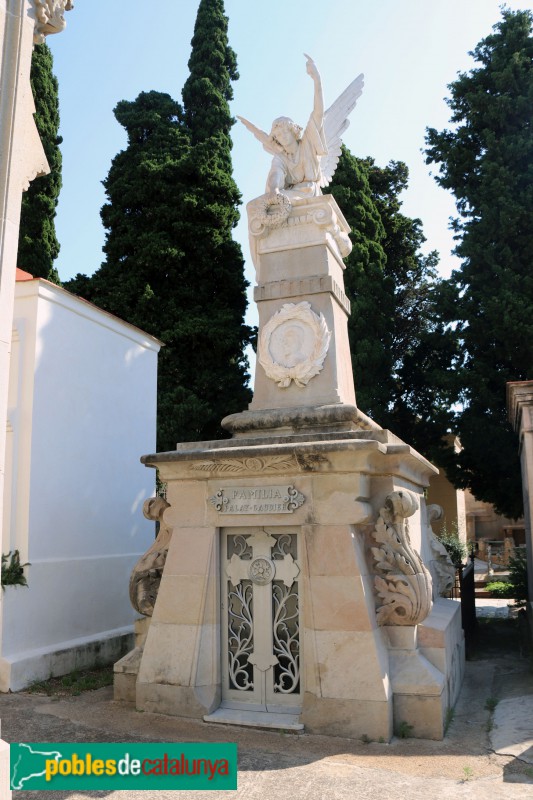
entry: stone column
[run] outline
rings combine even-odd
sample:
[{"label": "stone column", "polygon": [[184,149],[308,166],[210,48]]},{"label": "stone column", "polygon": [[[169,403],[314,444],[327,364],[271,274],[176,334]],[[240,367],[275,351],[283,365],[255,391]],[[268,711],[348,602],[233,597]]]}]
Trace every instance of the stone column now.
[{"label": "stone column", "polygon": [[[1,188],[0,201],[0,542],[2,535],[7,406],[15,281],[22,194],[33,179],[50,171],[33,117],[35,109],[30,83],[30,73],[33,44],[43,42],[46,34],[62,31],[65,25],[63,13],[72,7],[72,0],[0,0],[0,184]],[[0,741],[0,797],[10,799],[9,780],[9,747]]]},{"label": "stone column", "polygon": [[532,534],[533,506],[533,381],[507,382],[507,399],[508,417],[519,437],[519,450],[521,463],[527,555],[529,601],[527,605],[528,618],[533,632],[533,553]]}]

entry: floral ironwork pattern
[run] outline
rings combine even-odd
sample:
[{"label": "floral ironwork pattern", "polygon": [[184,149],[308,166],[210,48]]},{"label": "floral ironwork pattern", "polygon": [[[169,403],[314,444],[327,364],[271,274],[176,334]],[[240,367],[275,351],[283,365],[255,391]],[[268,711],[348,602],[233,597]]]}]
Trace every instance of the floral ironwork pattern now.
[{"label": "floral ironwork pattern", "polygon": [[290,588],[277,581],[273,585],[273,650],[279,662],[274,666],[274,692],[288,694],[299,691],[300,676],[299,645],[299,618],[298,585],[295,581]]},{"label": "floral ironwork pattern", "polygon": [[229,676],[231,688],[243,691],[250,691],[254,688],[253,675],[253,668],[248,659],[253,650],[254,627],[253,620],[253,591],[251,582],[242,581],[238,586],[228,592],[228,640]]}]

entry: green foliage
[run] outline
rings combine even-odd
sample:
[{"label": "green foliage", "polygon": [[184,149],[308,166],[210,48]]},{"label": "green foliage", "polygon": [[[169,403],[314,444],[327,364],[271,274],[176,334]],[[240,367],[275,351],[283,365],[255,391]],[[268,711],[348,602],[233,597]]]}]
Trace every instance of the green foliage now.
[{"label": "green foliage", "polygon": [[514,596],[516,606],[525,606],[529,598],[528,587],[528,582],[527,559],[525,549],[518,549],[510,559],[509,566],[510,582],[514,588]]},{"label": "green foliage", "polygon": [[444,736],[446,736],[447,732],[455,717],[455,709],[452,707],[448,707],[446,711],[445,721],[444,728]]},{"label": "green foliage", "polygon": [[400,721],[396,727],[395,732],[398,737],[402,739],[409,738],[413,729],[413,725],[409,724],[405,721]]},{"label": "green foliage", "polygon": [[231,119],[228,103],[232,91],[230,81],[237,77],[235,56],[227,42],[227,23],[221,0],[202,0],[199,7],[190,62],[191,74],[183,90],[185,108],[168,95],[153,91],[140,94],[134,102],[120,101],[114,112],[128,134],[128,147],[116,156],[104,184],[108,200],[101,213],[107,235],[105,247],[106,261],[92,278],[79,275],[67,287],[161,339],[166,346],[160,351],[158,375],[158,450],[174,450],[176,442],[221,437],[220,420],[227,414],[245,409],[250,399],[246,358],[242,354],[251,334],[243,319],[247,304],[242,252],[231,236],[239,217],[240,195],[231,174]]},{"label": "green foliage", "polygon": [[54,264],[60,249],[55,230],[56,209],[62,182],[61,172],[62,158],[59,148],[62,138],[58,135],[59,123],[58,83],[53,73],[53,60],[51,51],[46,43],[35,47],[33,51],[30,78],[36,109],[35,120],[48,162],[50,169],[50,173],[33,181],[23,195],[19,239],[18,266],[35,276],[45,278],[59,284],[60,280]]},{"label": "green foliage", "polygon": [[499,703],[499,699],[491,696],[491,697],[487,698],[485,704],[485,709],[491,712],[493,712],[498,704]]},{"label": "green foliage", "polygon": [[74,670],[70,673],[66,675],[58,677],[52,677],[45,681],[39,681],[30,685],[25,691],[32,694],[52,696],[79,696],[82,692],[95,690],[103,687],[112,685],[114,674],[112,665],[82,671]]},{"label": "green foliage", "polygon": [[467,558],[468,552],[466,544],[459,538],[456,525],[453,525],[449,531],[445,524],[438,536],[439,541],[443,544],[449,555],[451,560],[455,567],[461,566]]},{"label": "green foliage", "polygon": [[510,581],[498,580],[500,581],[493,581],[486,584],[486,591],[496,598],[506,599],[510,599],[514,598],[514,587]]},{"label": "green foliage", "polygon": [[531,132],[533,101],[533,14],[529,11],[502,10],[502,20],[494,26],[493,33],[481,41],[471,54],[478,65],[468,73],[463,73],[449,86],[452,129],[439,132],[434,129],[427,130],[427,163],[440,164],[436,181],[455,195],[458,214],[452,225],[458,243],[455,251],[462,259],[461,269],[454,271],[441,296],[442,319],[454,333],[461,355],[455,369],[455,394],[462,407],[458,414],[456,427],[463,449],[458,455],[448,450],[446,472],[456,486],[470,487],[476,498],[493,503],[498,511],[514,519],[522,514],[522,493],[517,440],[507,420],[505,388],[507,382],[533,378],[533,279],[530,260],[533,249],[533,139]]},{"label": "green foliage", "polygon": [[509,579],[515,589],[515,599],[523,606],[529,599],[529,595],[527,582],[527,557],[525,547],[515,551],[509,560]]},{"label": "green foliage", "polygon": [[382,221],[371,192],[367,165],[343,147],[342,152],[330,190],[350,225],[353,249],[346,261],[345,288],[352,305],[348,326],[353,369],[359,406],[378,421],[387,405],[392,389],[391,323],[394,311],[393,300],[393,287],[385,273],[386,257],[382,243],[385,233]]},{"label": "green foliage", "polygon": [[473,769],[469,766],[467,765],[463,767],[463,777],[462,782],[466,782],[470,780],[474,777],[474,773]]},{"label": "green foliage", "polygon": [[15,550],[6,554],[2,554],[1,559],[1,583],[2,587],[9,585],[15,585],[28,586],[26,578],[24,574],[24,568],[30,563],[21,564],[19,550]]},{"label": "green foliage", "polygon": [[486,588],[493,596],[501,598],[514,599],[516,608],[525,606],[528,599],[527,560],[525,550],[515,550],[515,554],[509,559],[509,579],[505,580],[493,581],[487,584]]},{"label": "green foliage", "polygon": [[352,305],[349,332],[358,405],[384,427],[388,428],[430,457],[440,450],[442,437],[452,418],[447,388],[447,372],[455,355],[453,339],[438,324],[435,302],[437,253],[422,256],[420,249],[424,241],[420,220],[402,215],[400,195],[408,183],[408,169],[402,162],[391,162],[384,168],[377,167],[373,159],[357,159],[344,148],[330,189],[352,228],[353,251],[346,260],[345,286]]}]

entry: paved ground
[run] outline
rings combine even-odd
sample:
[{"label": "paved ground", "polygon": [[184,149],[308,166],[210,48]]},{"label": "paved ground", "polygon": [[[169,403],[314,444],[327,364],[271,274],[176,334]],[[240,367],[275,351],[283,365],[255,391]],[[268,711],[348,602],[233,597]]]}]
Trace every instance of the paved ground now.
[{"label": "paved ground", "polygon": [[[237,741],[239,752],[239,789],[235,792],[119,792],[13,792],[13,800],[81,800],[85,798],[105,798],[109,800],[219,800],[230,797],[246,800],[284,798],[290,800],[363,800],[379,798],[390,800],[438,800],[442,798],[475,798],[479,800],[519,800],[533,797],[533,679],[531,651],[526,650],[515,619],[480,620],[481,636],[475,659],[468,662],[464,687],[444,742],[397,738],[389,745],[310,735],[294,735],[215,725],[145,713],[113,702],[109,688],[75,697],[55,699],[24,693],[0,696],[1,737],[8,741],[79,742],[132,741]],[[487,609],[503,608],[489,603]]]}]

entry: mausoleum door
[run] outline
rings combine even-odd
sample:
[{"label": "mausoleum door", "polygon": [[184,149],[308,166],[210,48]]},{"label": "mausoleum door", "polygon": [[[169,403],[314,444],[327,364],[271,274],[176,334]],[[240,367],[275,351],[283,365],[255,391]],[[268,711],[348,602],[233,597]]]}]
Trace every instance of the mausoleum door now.
[{"label": "mausoleum door", "polygon": [[301,703],[301,671],[299,617],[300,612],[299,557],[299,533],[293,528],[250,528],[223,528],[221,552],[222,663],[223,703],[224,707],[275,712],[299,712]]}]

